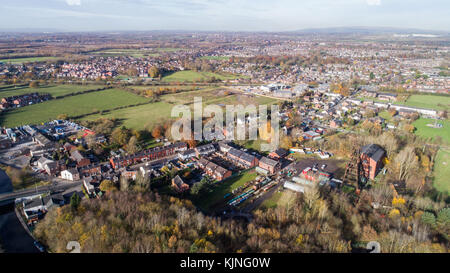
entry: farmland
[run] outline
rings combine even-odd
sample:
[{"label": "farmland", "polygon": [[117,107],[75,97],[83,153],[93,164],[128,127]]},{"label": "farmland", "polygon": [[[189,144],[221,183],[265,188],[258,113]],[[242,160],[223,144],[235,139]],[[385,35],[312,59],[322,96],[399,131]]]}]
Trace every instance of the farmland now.
[{"label": "farmland", "polygon": [[441,120],[437,121],[443,125],[443,128],[435,128],[427,126],[427,124],[434,124],[436,120],[432,119],[420,118],[414,122],[413,125],[416,129],[415,134],[421,137],[426,138],[436,139],[437,136],[440,136],[445,142],[450,143],[450,121],[448,120]]},{"label": "farmland", "polygon": [[441,148],[438,152],[438,153],[435,160],[434,171],[434,177],[433,186],[439,191],[445,193],[450,193],[450,179],[449,181],[450,174],[450,170],[449,166],[450,162],[450,151],[447,147],[447,149]]},{"label": "farmland", "polygon": [[95,55],[106,57],[127,56],[137,58],[155,57],[159,56],[161,52],[173,52],[178,51],[184,49],[178,48],[155,48],[153,49],[109,49],[94,51],[95,52],[90,52],[90,54]]},{"label": "farmland", "polygon": [[20,95],[37,92],[40,93],[48,93],[54,97],[56,97],[79,92],[96,89],[104,87],[103,85],[47,85],[49,86],[44,86],[36,88],[31,88],[27,86],[8,86],[0,89],[0,97],[7,97]]},{"label": "farmland", "polygon": [[62,99],[58,99],[16,109],[4,113],[1,117],[0,124],[7,127],[13,127],[26,124],[35,124],[49,121],[56,118],[59,114],[66,114],[70,117],[84,115],[94,112],[107,110],[119,107],[143,103],[147,102],[149,100],[144,98],[122,90],[116,89],[109,89],[103,91],[67,97]]},{"label": "farmland", "polygon": [[7,63],[15,64],[19,64],[33,62],[37,62],[52,61],[57,60],[62,58],[55,57],[51,57],[49,56],[47,57],[31,57],[21,58],[5,59],[1,59],[0,62]]},{"label": "farmland", "polygon": [[147,128],[152,128],[152,126],[163,121],[164,120],[170,118],[171,110],[173,106],[165,102],[157,102],[155,103],[147,104],[138,106],[115,110],[102,114],[90,115],[82,118],[82,120],[93,120],[97,119],[101,117],[108,118],[116,118],[122,125],[132,129],[141,130]]},{"label": "farmland", "polygon": [[219,80],[223,80],[234,79],[238,77],[234,75],[228,75],[209,72],[199,72],[188,70],[184,70],[186,71],[179,71],[169,74],[168,74],[162,78],[163,83],[164,82],[199,82],[207,80],[213,77]]}]

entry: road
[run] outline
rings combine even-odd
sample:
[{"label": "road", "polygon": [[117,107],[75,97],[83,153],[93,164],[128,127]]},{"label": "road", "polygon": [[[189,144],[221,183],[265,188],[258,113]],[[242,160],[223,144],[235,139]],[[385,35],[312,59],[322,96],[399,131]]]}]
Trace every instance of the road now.
[{"label": "road", "polygon": [[82,181],[78,181],[76,182],[61,182],[56,184],[44,186],[42,186],[35,188],[28,189],[17,191],[5,193],[0,194],[0,203],[5,201],[14,200],[14,199],[28,196],[36,194],[44,193],[49,191],[52,192],[61,192],[74,187],[82,185]]}]

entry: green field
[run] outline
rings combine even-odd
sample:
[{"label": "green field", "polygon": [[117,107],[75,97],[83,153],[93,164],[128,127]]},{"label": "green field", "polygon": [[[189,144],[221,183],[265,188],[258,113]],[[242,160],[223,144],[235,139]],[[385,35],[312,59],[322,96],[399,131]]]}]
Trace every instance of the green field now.
[{"label": "green field", "polygon": [[390,121],[392,118],[388,111],[385,110],[380,112],[379,111],[378,116],[381,116],[379,117],[383,118],[387,121]]},{"label": "green field", "polygon": [[0,88],[0,98],[20,95],[28,93],[38,92],[39,93],[48,93],[54,97],[56,97],[88,90],[96,89],[104,87],[103,85],[51,85],[47,86],[43,86],[38,88],[31,88],[27,86],[9,86],[4,88]]},{"label": "green field", "polygon": [[[414,94],[409,97],[406,101],[402,102],[403,101],[392,102],[393,104],[402,105],[413,107],[432,109],[439,110],[450,110],[450,96],[429,95],[425,94],[424,95],[420,94]],[[369,101],[367,100],[384,103],[388,102],[375,98],[358,97],[362,101]]]},{"label": "green field", "polygon": [[155,57],[159,56],[161,51],[162,52],[173,52],[178,51],[184,49],[178,48],[154,48],[145,50],[137,49],[108,49],[95,51],[90,53],[91,54],[97,55],[105,57],[124,56],[128,56],[136,58]]},{"label": "green field", "polygon": [[217,185],[212,192],[198,200],[195,204],[204,210],[209,211],[214,204],[222,202],[220,200],[224,200],[224,196],[228,193],[230,193],[235,189],[243,185],[247,182],[254,180],[258,175],[253,169],[249,171],[245,171],[238,175],[230,178],[222,182],[218,182]]},{"label": "green field", "polygon": [[434,178],[433,185],[438,191],[449,194],[450,192],[450,150],[442,148],[438,152],[435,160],[434,171]]},{"label": "green field", "polygon": [[199,59],[214,60],[228,60],[231,58],[227,56],[204,56]]},{"label": "green field", "polygon": [[295,201],[296,197],[296,193],[290,190],[285,189],[280,192],[276,192],[269,198],[264,201],[259,207],[263,209],[281,207],[285,207],[291,204]]},{"label": "green field", "polygon": [[433,109],[440,110],[450,110],[450,96],[427,95],[426,95],[411,95],[407,100],[406,102],[399,102],[395,104],[399,104],[414,107]]},{"label": "green field", "polygon": [[37,124],[55,119],[59,114],[67,114],[69,117],[82,115],[98,111],[102,111],[122,106],[132,105],[146,102],[149,100],[144,98],[122,90],[116,89],[108,89],[108,90],[85,94],[67,97],[62,99],[53,100],[12,110],[4,113],[1,116],[0,122],[1,126],[12,127],[27,124]]},{"label": "green field", "polygon": [[415,134],[424,138],[430,138],[434,139],[438,136],[440,136],[446,143],[450,143],[450,121],[448,120],[438,120],[438,124],[439,123],[443,124],[443,128],[436,128],[428,127],[427,124],[434,124],[436,120],[432,119],[420,118],[414,122],[413,125],[416,129]]},{"label": "green field", "polygon": [[105,113],[102,115],[98,114],[92,115],[87,116],[82,118],[82,120],[93,120],[97,119],[101,117],[108,118],[114,118],[118,119],[121,125],[134,129],[138,130],[142,130],[146,128],[150,128],[151,129],[153,125],[160,123],[164,120],[169,119],[171,113],[172,105],[165,102],[157,102],[155,103],[147,104],[138,106],[115,110]]},{"label": "green field", "polygon": [[136,58],[141,58],[148,57],[153,56],[151,57],[159,56],[159,54],[152,51],[147,50],[133,49],[110,49],[106,50],[102,50],[93,52],[91,54],[99,55],[105,57],[124,56],[128,56]]},{"label": "green field", "polygon": [[236,76],[232,75],[226,75],[210,72],[198,72],[190,70],[186,70],[182,71],[178,71],[168,75],[164,76],[162,79],[163,82],[200,82],[208,79],[212,77],[215,77],[216,79],[223,80],[233,79],[237,78]]},{"label": "green field", "polygon": [[5,59],[1,59],[0,62],[15,64],[19,64],[31,62],[36,62],[51,61],[60,59],[62,58],[54,57],[27,57],[25,58],[21,58]]}]

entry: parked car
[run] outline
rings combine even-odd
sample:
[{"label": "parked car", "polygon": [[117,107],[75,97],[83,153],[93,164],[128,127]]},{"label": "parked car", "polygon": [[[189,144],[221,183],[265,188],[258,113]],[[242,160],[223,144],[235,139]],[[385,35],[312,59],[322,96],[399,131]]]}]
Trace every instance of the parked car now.
[{"label": "parked car", "polygon": [[37,249],[41,252],[45,252],[45,249],[43,245],[37,241],[33,241],[35,242],[33,243],[36,248],[39,248]]}]

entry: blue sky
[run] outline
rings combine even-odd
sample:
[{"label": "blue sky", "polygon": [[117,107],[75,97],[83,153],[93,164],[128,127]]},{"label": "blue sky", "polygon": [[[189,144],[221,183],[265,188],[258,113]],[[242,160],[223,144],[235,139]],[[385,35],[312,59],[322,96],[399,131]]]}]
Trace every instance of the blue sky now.
[{"label": "blue sky", "polygon": [[412,28],[450,31],[450,0],[444,0],[158,0],[0,0],[0,14],[2,14],[0,29],[54,29],[66,31],[99,31],[122,30],[188,30],[267,31],[287,31],[310,28],[353,26],[366,26]]}]

